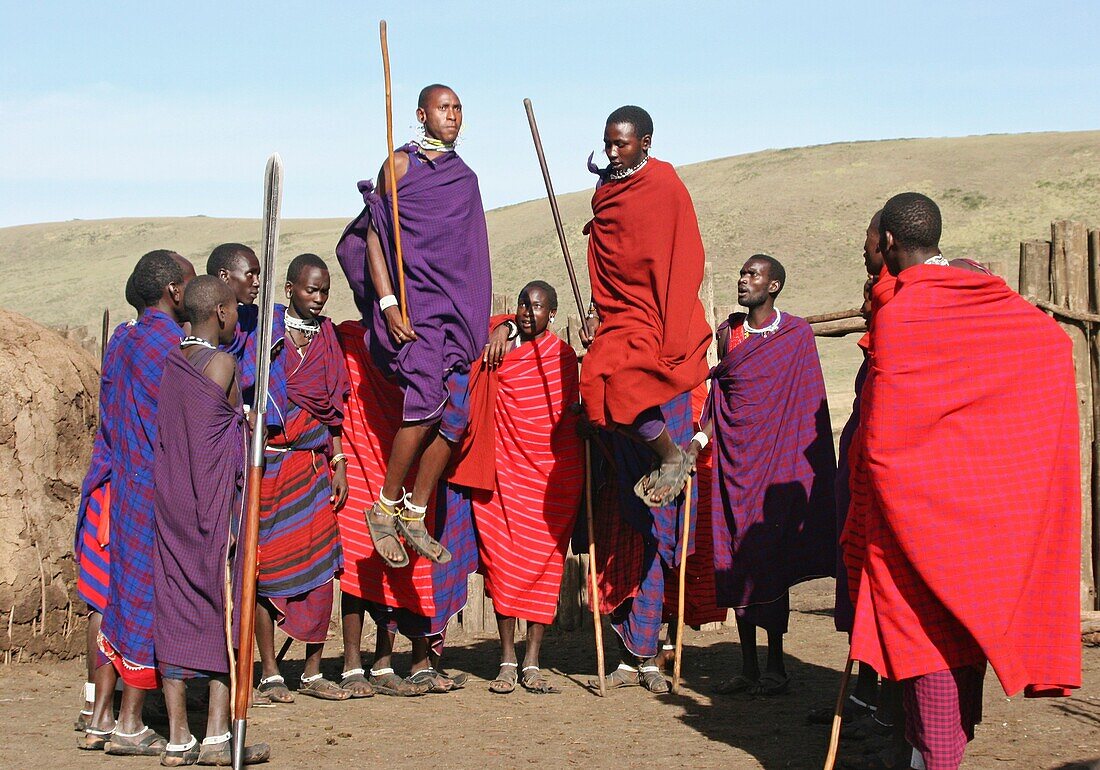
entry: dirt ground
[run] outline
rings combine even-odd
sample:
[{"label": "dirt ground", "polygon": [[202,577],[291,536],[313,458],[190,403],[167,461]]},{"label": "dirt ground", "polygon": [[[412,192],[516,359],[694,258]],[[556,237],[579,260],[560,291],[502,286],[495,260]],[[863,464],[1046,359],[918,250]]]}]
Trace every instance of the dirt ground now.
[{"label": "dirt ground", "polygon": [[[485,768],[548,766],[743,768],[821,768],[827,741],[827,728],[806,721],[811,709],[832,706],[846,650],[844,637],[831,628],[832,581],[817,581],[795,589],[792,598],[791,632],[787,638],[792,688],[788,694],[770,699],[710,695],[711,685],[728,676],[740,657],[735,629],[687,633],[684,663],[685,683],[681,696],[654,696],[637,687],[613,692],[603,700],[582,686],[596,668],[590,630],[549,636],[542,660],[564,692],[557,695],[531,695],[519,689],[508,697],[489,693],[485,683],[496,673],[496,641],[488,637],[451,639],[445,661],[450,669],[471,673],[469,685],[459,692],[408,699],[378,697],[334,704],[302,697],[293,705],[251,710],[249,739],[273,744],[272,768],[359,766]],[[1084,687],[1070,699],[1042,700],[1007,699],[990,673],[985,682],[985,719],[967,753],[965,768],[1076,768],[1100,760],[1100,647],[1084,648]],[[0,767],[158,767],[156,759],[125,759],[78,751],[71,725],[79,706],[83,661],[52,664],[30,663],[0,667],[0,720],[7,725],[0,743]],[[332,677],[340,672],[339,641],[333,641],[324,669]],[[288,657],[288,682],[300,673],[302,649],[297,645]],[[148,723],[163,730],[162,710],[150,699]],[[865,744],[854,740],[842,743],[841,757],[863,752]],[[191,727],[201,728],[202,718],[194,713]],[[397,665],[408,666],[407,654],[400,654]]]}]

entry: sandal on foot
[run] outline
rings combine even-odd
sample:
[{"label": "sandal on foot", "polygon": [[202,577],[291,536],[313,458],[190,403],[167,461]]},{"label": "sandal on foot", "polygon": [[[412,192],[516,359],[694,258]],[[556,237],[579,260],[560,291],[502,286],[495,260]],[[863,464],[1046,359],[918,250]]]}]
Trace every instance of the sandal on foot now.
[{"label": "sandal on foot", "polygon": [[343,689],[351,693],[351,698],[366,698],[373,697],[375,693],[365,675],[365,670],[362,668],[355,668],[343,672],[339,686]]},{"label": "sandal on foot", "polygon": [[[197,764],[201,766],[228,766],[232,765],[231,742],[231,733],[226,733],[220,736],[208,737],[202,741],[200,748]],[[270,746],[264,742],[245,747],[243,764],[248,765],[266,762],[270,757]]]},{"label": "sandal on foot", "polygon": [[468,680],[468,674],[464,672],[460,672],[453,675],[447,673],[441,669],[435,669],[438,676],[449,681],[452,685],[451,689],[455,690],[464,688]]},{"label": "sandal on foot", "polygon": [[168,767],[188,766],[195,764],[199,758],[200,750],[198,740],[192,735],[187,743],[179,744],[168,743],[160,757],[160,765]]},{"label": "sandal on foot", "polygon": [[759,679],[753,679],[743,674],[739,674],[733,678],[715,685],[712,689],[712,693],[723,695],[730,695],[750,692],[759,685]]},{"label": "sandal on foot", "polygon": [[[624,687],[639,686],[640,682],[637,668],[628,665],[624,663],[620,663],[617,669],[605,677],[606,687],[609,689],[616,689]],[[588,686],[595,690],[599,690],[599,679],[589,679]]]},{"label": "sandal on foot", "polygon": [[103,748],[106,754],[118,756],[160,756],[168,744],[168,740],[147,726],[143,726],[137,733],[131,734],[120,733],[116,729],[107,740]]},{"label": "sandal on foot", "polygon": [[[853,695],[849,695],[843,706],[842,719],[845,724],[868,715],[874,714],[878,707],[863,702]],[[834,715],[834,706],[825,706],[812,710],[807,716],[807,724],[831,725]]]},{"label": "sandal on foot", "polygon": [[113,729],[104,731],[90,728],[85,728],[83,738],[78,738],[77,745],[79,749],[90,751],[100,751],[104,749],[105,745],[110,738],[114,731]]},{"label": "sandal on foot", "polygon": [[[424,523],[426,515],[426,507],[416,506],[411,502],[410,497],[406,495],[403,506],[395,520],[396,527],[404,539],[406,544],[421,556],[437,564],[446,564],[451,561],[452,555],[448,549],[432,537],[428,532]],[[413,523],[419,523],[420,527],[414,527]]]},{"label": "sandal on foot", "polygon": [[440,674],[432,666],[412,673],[408,679],[412,683],[423,686],[424,684],[428,685],[427,693],[444,693],[449,692],[455,689],[453,680]]},{"label": "sandal on foot", "polygon": [[508,694],[514,692],[518,679],[518,664],[510,662],[501,662],[497,677],[489,683],[488,691],[498,694]]},{"label": "sandal on foot", "polygon": [[93,713],[94,712],[82,709],[79,713],[78,717],[74,722],[74,731],[79,732],[85,732],[88,728]]},{"label": "sandal on foot", "polygon": [[[660,508],[670,505],[682,492],[687,481],[690,477],[692,462],[689,456],[681,449],[677,447],[678,456],[671,463],[663,463],[656,469],[639,480],[634,487],[635,494],[648,506],[652,508]],[[663,487],[668,487],[668,491],[660,498],[654,500],[653,495],[654,490]]]},{"label": "sandal on foot", "polygon": [[325,700],[336,701],[343,701],[352,697],[351,693],[333,682],[324,678],[323,674],[319,673],[309,677],[301,676],[298,693]]},{"label": "sandal on foot", "polygon": [[638,667],[639,679],[639,683],[647,690],[652,693],[659,694],[664,694],[670,692],[670,685],[661,672],[660,667],[656,665],[646,665]]},{"label": "sandal on foot", "polygon": [[281,703],[284,704],[293,703],[295,699],[293,694],[286,685],[283,677],[277,674],[266,678],[261,678],[256,691],[271,703],[277,704]]},{"label": "sandal on foot", "polygon": [[[391,513],[386,511],[381,502],[375,502],[369,511],[365,512],[365,519],[375,552],[390,568],[401,568],[409,565],[409,556],[399,538],[395,524],[398,520],[399,512],[395,510]],[[378,549],[378,545],[389,537],[400,550],[401,556],[396,559],[388,558]],[[391,520],[381,522],[374,520],[374,516],[384,516]]]},{"label": "sandal on foot", "polygon": [[562,691],[552,684],[549,679],[542,675],[540,667],[533,665],[523,667],[520,682],[521,686],[529,692],[540,694],[554,694],[559,693]]},{"label": "sandal on foot", "polygon": [[758,683],[751,691],[751,695],[764,696],[775,696],[788,692],[790,681],[789,675],[782,675],[772,672],[768,672],[763,675]]},{"label": "sandal on foot", "polygon": [[391,667],[378,670],[370,669],[368,681],[376,693],[382,695],[402,697],[412,697],[425,695],[431,685],[423,685],[414,683],[397,675]]},{"label": "sandal on foot", "polygon": [[271,708],[275,705],[270,698],[259,691],[258,689],[254,688],[253,690],[251,707]]}]

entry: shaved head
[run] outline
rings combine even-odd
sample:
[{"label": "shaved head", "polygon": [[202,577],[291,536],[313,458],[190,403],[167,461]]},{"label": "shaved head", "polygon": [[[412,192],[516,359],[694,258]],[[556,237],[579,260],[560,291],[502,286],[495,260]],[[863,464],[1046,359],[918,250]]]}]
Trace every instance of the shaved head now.
[{"label": "shaved head", "polygon": [[439,91],[446,91],[455,94],[453,89],[446,85],[438,83],[434,83],[424,87],[419,93],[417,106],[421,109],[427,109],[430,104],[432,96]]},{"label": "shaved head", "polygon": [[184,294],[184,308],[188,318],[195,324],[205,321],[213,316],[218,306],[236,305],[236,297],[233,291],[225,282],[214,276],[205,275],[197,277],[189,282]]}]

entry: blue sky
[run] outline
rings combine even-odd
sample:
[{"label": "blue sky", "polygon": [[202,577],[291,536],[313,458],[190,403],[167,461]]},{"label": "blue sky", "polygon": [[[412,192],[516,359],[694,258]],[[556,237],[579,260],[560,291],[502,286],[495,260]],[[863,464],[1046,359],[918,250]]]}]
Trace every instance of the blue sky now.
[{"label": "blue sky", "polygon": [[464,102],[466,123],[460,151],[479,175],[487,208],[541,196],[542,186],[522,107],[524,96],[533,99],[556,188],[562,193],[591,185],[584,158],[600,144],[605,115],[624,102],[645,106],[655,118],[654,154],[678,164],[764,149],[850,140],[1100,128],[1100,59],[1094,39],[1100,24],[1100,2],[642,2],[473,2],[423,3],[0,2],[0,226],[40,221],[159,215],[259,216],[263,165],[270,151],[280,151],[286,168],[285,217],[352,217],[361,206],[354,183],[375,174],[385,154],[384,102],[376,22],[388,19],[398,142],[413,135],[416,93],[428,81],[452,83]]}]

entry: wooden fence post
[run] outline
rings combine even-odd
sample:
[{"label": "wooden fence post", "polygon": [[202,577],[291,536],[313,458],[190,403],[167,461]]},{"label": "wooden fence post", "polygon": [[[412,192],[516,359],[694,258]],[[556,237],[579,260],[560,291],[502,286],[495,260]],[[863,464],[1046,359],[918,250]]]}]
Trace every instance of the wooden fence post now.
[{"label": "wooden fence post", "polygon": [[467,579],[468,601],[462,612],[462,627],[465,632],[480,632],[484,630],[484,590],[483,577],[479,574],[470,574]]},{"label": "wooden fence post", "polygon": [[[1082,495],[1081,609],[1091,610],[1095,604],[1096,592],[1092,561],[1092,494],[1093,433],[1092,368],[1088,331],[1086,324],[1060,320],[1060,324],[1072,340],[1079,414]],[[1090,283],[1087,227],[1082,223],[1062,220],[1052,223],[1051,256],[1053,301],[1072,310],[1088,312],[1089,307]]]},{"label": "wooden fence post", "polygon": [[1024,296],[1032,296],[1042,300],[1051,300],[1051,242],[1042,240],[1021,241],[1020,248],[1019,293]]}]

